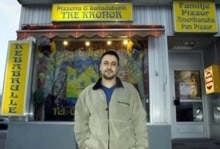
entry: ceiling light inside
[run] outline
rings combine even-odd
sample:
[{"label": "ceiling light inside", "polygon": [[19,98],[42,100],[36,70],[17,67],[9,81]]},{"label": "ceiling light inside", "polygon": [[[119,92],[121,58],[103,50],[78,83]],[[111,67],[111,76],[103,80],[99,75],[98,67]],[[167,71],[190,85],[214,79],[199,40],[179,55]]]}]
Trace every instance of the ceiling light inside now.
[{"label": "ceiling light inside", "polygon": [[128,40],[126,39],[127,40],[123,40],[123,44],[126,45],[128,44]]},{"label": "ceiling light inside", "polygon": [[182,42],[177,42],[177,44],[174,44],[176,45],[172,48],[175,50],[191,50],[195,47],[196,43],[195,41],[180,41]]},{"label": "ceiling light inside", "polygon": [[85,44],[87,47],[90,46],[90,42],[88,41],[86,41]]},{"label": "ceiling light inside", "polygon": [[63,43],[64,46],[67,46],[68,45],[68,41],[64,40]]},{"label": "ceiling light inside", "polygon": [[107,43],[107,45],[111,45],[112,43],[112,41],[108,40]]}]

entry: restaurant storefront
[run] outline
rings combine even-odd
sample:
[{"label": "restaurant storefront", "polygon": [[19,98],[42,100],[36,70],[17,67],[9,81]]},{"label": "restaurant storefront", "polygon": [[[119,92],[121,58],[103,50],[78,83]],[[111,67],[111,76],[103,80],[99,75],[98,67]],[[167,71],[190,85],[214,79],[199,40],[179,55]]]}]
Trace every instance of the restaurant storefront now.
[{"label": "restaurant storefront", "polygon": [[[4,87],[4,99],[2,114],[10,116],[10,121],[7,148],[12,148],[18,145],[24,148],[29,148],[33,143],[36,147],[59,148],[76,148],[74,137],[74,112],[75,104],[80,93],[84,88],[98,79],[99,75],[99,59],[103,52],[114,49],[120,56],[120,70],[117,75],[123,80],[131,83],[138,89],[144,108],[146,109],[150,140],[150,147],[154,149],[164,147],[171,148],[171,139],[192,137],[197,138],[213,136],[209,133],[209,119],[205,118],[209,110],[207,99],[204,88],[203,71],[205,67],[215,62],[207,60],[203,62],[207,57],[204,49],[212,49],[219,37],[217,21],[211,10],[214,3],[205,2],[201,4],[196,2],[176,2],[172,5],[150,5],[142,3],[65,3],[51,3],[33,4],[20,0],[22,7],[19,30],[17,32],[17,40],[9,42],[9,49],[12,57],[8,59],[13,65],[7,65],[6,70],[10,75],[6,75],[6,83]],[[185,11],[186,7],[196,7],[194,11],[201,8],[202,10],[197,16],[205,16],[204,10],[208,16],[211,23],[208,28],[204,26],[196,26],[188,24],[189,20],[196,21],[195,16],[191,19],[180,18],[181,11],[185,17],[191,17],[193,11]],[[199,37],[208,43],[193,51],[189,51],[190,46],[195,48]],[[33,141],[24,143],[21,138],[37,138],[41,141],[38,145]],[[14,140],[23,131],[28,132],[12,144],[9,140]],[[193,74],[197,80],[196,84],[189,79]],[[51,137],[55,138],[55,143],[50,143]],[[177,16],[171,15],[175,9]],[[219,6],[216,11],[219,16]],[[63,142],[63,136],[68,139]],[[219,44],[215,47],[219,50]],[[184,113],[190,115],[188,118]],[[16,100],[21,98],[25,100]],[[159,142],[154,140],[163,140]]]},{"label": "restaurant storefront", "polygon": [[[32,101],[34,108],[34,120],[57,121],[74,121],[74,107],[79,94],[83,89],[91,83],[94,83],[99,78],[99,59],[103,52],[109,50],[113,50],[117,51],[120,57],[120,70],[118,73],[119,77],[123,80],[131,83],[138,89],[144,106],[148,114],[148,122],[149,120],[149,97],[148,58],[148,35],[156,38],[162,36],[164,31],[164,27],[159,25],[74,25],[70,26],[60,25],[36,26],[27,25],[29,26],[23,26],[23,30],[18,32],[18,37],[20,40],[32,36],[36,37],[37,41],[36,42],[35,59],[34,63],[36,68],[33,72],[33,97]],[[69,31],[62,31],[67,29]]]}]

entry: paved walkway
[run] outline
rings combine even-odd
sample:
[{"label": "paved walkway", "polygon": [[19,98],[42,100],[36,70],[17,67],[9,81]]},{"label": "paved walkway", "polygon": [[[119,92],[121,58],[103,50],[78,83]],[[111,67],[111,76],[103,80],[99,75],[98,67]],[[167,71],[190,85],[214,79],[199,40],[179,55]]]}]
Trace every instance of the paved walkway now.
[{"label": "paved walkway", "polygon": [[0,130],[0,149],[5,149],[6,140],[7,132],[6,130]]},{"label": "paved walkway", "polygon": [[172,141],[172,149],[220,149],[220,140],[210,139],[176,139]]}]

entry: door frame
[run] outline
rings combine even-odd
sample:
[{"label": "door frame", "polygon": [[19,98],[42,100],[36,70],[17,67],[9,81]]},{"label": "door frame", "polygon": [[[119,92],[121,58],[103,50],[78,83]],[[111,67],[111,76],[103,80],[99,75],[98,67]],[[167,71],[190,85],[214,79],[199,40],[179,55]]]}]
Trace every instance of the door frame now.
[{"label": "door frame", "polygon": [[[187,61],[187,65],[181,64],[172,63],[170,59],[169,70],[170,78],[170,106],[171,116],[170,114],[171,122],[171,131],[172,139],[181,138],[207,138],[208,136],[208,123],[207,104],[206,97],[204,93],[204,84],[202,64],[200,65],[189,65],[189,62]],[[176,122],[176,107],[173,102],[176,97],[175,92],[175,88],[174,71],[177,70],[199,70],[200,72],[201,91],[203,112],[203,122]],[[184,63],[184,59],[185,58],[180,59],[183,61],[182,63]],[[176,53],[173,55],[177,55]],[[188,58],[186,59],[189,60]],[[192,61],[194,60],[193,58]]]}]

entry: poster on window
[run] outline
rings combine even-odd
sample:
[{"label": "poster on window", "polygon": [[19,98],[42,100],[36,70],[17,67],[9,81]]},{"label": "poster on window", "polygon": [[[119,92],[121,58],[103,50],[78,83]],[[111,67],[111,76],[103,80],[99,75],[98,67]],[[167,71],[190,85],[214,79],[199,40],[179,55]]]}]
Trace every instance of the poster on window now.
[{"label": "poster on window", "polygon": [[199,71],[189,70],[178,70],[176,71],[175,72],[175,84],[176,96],[177,96],[181,99],[201,99],[201,90],[200,75]]}]

